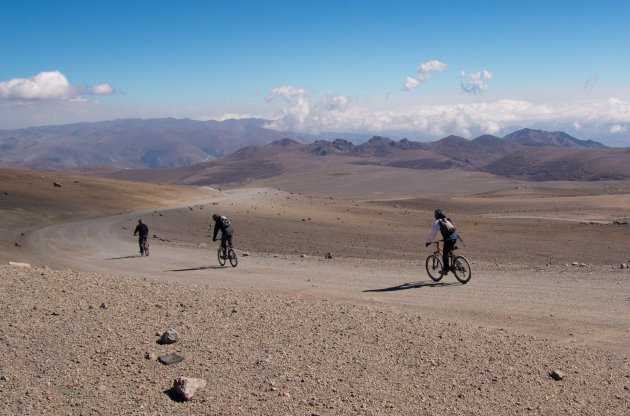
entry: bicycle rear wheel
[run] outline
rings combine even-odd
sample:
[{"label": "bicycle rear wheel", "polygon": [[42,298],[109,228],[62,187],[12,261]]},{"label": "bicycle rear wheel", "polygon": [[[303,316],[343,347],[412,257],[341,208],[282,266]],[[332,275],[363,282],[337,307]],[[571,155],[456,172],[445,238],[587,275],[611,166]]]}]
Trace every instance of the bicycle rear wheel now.
[{"label": "bicycle rear wheel", "polygon": [[456,256],[453,261],[452,270],[456,278],[460,283],[465,284],[470,280],[471,276],[471,269],[470,265],[468,261],[465,257],[461,256]]},{"label": "bicycle rear wheel", "polygon": [[443,276],[439,273],[443,268],[442,262],[440,258],[436,255],[431,255],[427,257],[425,264],[426,264],[426,270],[429,276],[433,281],[437,282],[441,280]]},{"label": "bicycle rear wheel", "polygon": [[232,248],[231,247],[228,251],[228,255],[229,261],[232,267],[236,267],[238,263],[238,261],[236,253],[234,249]]},{"label": "bicycle rear wheel", "polygon": [[226,256],[225,249],[222,247],[221,246],[218,250],[217,254],[218,258],[218,261],[221,266],[225,266],[226,260]]}]

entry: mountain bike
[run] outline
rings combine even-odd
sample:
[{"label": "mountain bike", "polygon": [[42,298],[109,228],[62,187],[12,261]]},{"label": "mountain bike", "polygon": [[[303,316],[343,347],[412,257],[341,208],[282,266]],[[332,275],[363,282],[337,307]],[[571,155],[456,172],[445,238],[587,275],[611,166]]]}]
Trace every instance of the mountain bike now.
[{"label": "mountain bike", "polygon": [[217,252],[219,264],[224,267],[228,259],[232,267],[236,267],[238,263],[238,259],[235,250],[231,247],[227,248],[219,245],[218,254]]},{"label": "mountain bike", "polygon": [[142,255],[149,256],[149,245],[148,238],[142,241],[140,245],[140,253],[142,257]]},{"label": "mountain bike", "polygon": [[[469,261],[465,257],[453,254],[458,247],[454,246],[452,251],[449,255],[449,259],[450,265],[449,270],[453,272],[456,278],[460,283],[465,284],[471,279],[471,269]],[[431,243],[436,245],[434,253],[428,256],[426,260],[426,270],[430,278],[436,282],[440,281],[444,275],[440,273],[443,268],[442,260],[443,250],[440,246],[440,240],[431,242]]]}]

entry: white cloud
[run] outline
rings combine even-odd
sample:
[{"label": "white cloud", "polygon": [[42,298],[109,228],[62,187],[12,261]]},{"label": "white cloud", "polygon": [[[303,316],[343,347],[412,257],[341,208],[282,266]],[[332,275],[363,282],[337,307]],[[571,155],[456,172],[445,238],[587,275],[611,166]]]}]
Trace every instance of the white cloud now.
[{"label": "white cloud", "polygon": [[275,89],[270,92],[267,98],[267,103],[277,103],[277,118],[266,127],[274,129],[316,133],[317,132],[333,128],[340,118],[342,113],[347,109],[350,99],[340,95],[326,95],[315,101],[311,99],[311,88],[297,88],[290,86],[284,86]]},{"label": "white cloud", "polygon": [[406,77],[405,81],[404,86],[403,85],[404,90],[409,91],[415,88],[419,85],[420,81],[418,79],[410,77]]},{"label": "white cloud", "polygon": [[417,71],[419,74],[419,79],[422,81],[431,78],[434,72],[442,72],[448,70],[448,65],[444,63],[440,62],[436,60],[431,60],[421,64],[417,67]]},{"label": "white cloud", "polygon": [[42,72],[29,78],[16,78],[8,81],[0,82],[0,98],[12,100],[43,100],[67,98],[73,96],[76,92],[76,88],[70,85],[66,77],[58,71]]},{"label": "white cloud", "polygon": [[[319,99],[313,99],[308,88],[283,87],[270,93],[268,102],[278,106],[276,110],[277,118],[268,127],[284,131],[313,133],[339,131],[379,134],[387,134],[391,132],[408,132],[427,138],[443,137],[450,134],[471,138],[483,134],[494,134],[500,136],[525,127],[545,129],[553,131],[562,130],[570,133],[580,131],[592,138],[594,133],[626,133],[630,122],[630,103],[619,99],[593,100],[577,102],[536,104],[528,101],[505,99],[489,102],[464,103],[444,105],[404,106],[394,110],[395,103],[388,104],[388,110],[374,110],[361,105],[360,101],[341,96],[325,96]],[[486,71],[475,74],[472,80],[488,81],[492,75]],[[280,96],[283,100],[274,100]]]},{"label": "white cloud", "polygon": [[112,87],[107,83],[102,83],[104,84],[99,84],[94,86],[91,91],[92,96],[93,95],[110,95],[115,94],[115,89]]},{"label": "white cloud", "polygon": [[98,84],[89,90],[84,86],[78,87],[70,84],[66,76],[58,71],[51,71],[49,72],[42,72],[28,78],[16,78],[6,81],[0,83],[0,99],[16,101],[36,101],[59,100],[67,100],[75,102],[86,101],[85,95],[110,95],[115,93],[115,89],[107,83]]},{"label": "white cloud", "polygon": [[628,126],[626,125],[622,125],[616,124],[610,127],[610,133],[613,134],[617,134],[624,133],[628,132]]},{"label": "white cloud", "polygon": [[436,60],[431,60],[424,63],[418,65],[417,70],[418,74],[419,74],[417,78],[407,77],[403,86],[403,90],[409,91],[415,88],[420,84],[425,82],[433,76],[433,73],[446,71],[448,69],[448,65],[444,63],[440,62]]},{"label": "white cloud", "polygon": [[488,82],[492,77],[492,73],[486,70],[468,74],[462,70],[461,75],[462,81],[460,85],[463,91],[469,94],[479,94],[488,88]]}]

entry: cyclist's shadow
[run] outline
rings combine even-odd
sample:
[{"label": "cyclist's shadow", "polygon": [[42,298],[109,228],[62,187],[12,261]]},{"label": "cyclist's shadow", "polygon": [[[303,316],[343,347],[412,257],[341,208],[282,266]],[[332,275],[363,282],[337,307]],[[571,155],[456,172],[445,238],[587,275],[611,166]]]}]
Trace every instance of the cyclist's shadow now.
[{"label": "cyclist's shadow", "polygon": [[178,272],[195,271],[199,270],[216,269],[223,269],[226,267],[217,265],[213,265],[211,266],[203,266],[195,267],[180,269],[176,269],[166,270],[166,272]]},{"label": "cyclist's shadow", "polygon": [[362,292],[390,292],[403,290],[423,288],[426,287],[444,287],[452,285],[456,283],[450,282],[449,283],[443,282],[411,282],[407,283],[404,283],[400,285],[385,288],[377,289],[367,289]]}]

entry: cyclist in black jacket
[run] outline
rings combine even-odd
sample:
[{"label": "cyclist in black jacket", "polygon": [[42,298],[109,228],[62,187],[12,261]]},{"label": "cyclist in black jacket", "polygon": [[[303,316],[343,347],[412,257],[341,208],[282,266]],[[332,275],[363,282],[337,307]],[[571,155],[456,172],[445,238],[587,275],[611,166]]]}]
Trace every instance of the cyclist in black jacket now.
[{"label": "cyclist in black jacket", "polygon": [[138,224],[135,229],[134,234],[139,236],[138,242],[139,244],[140,254],[143,254],[143,242],[147,240],[149,232],[148,226],[147,225],[143,223],[141,219],[138,219]]},{"label": "cyclist in black jacket", "polygon": [[216,241],[219,230],[221,231],[221,246],[226,249],[226,242],[229,248],[233,248],[232,242],[233,234],[233,230],[230,221],[225,216],[221,216],[218,214],[214,214],[212,218],[213,218],[214,222],[213,241]]}]

